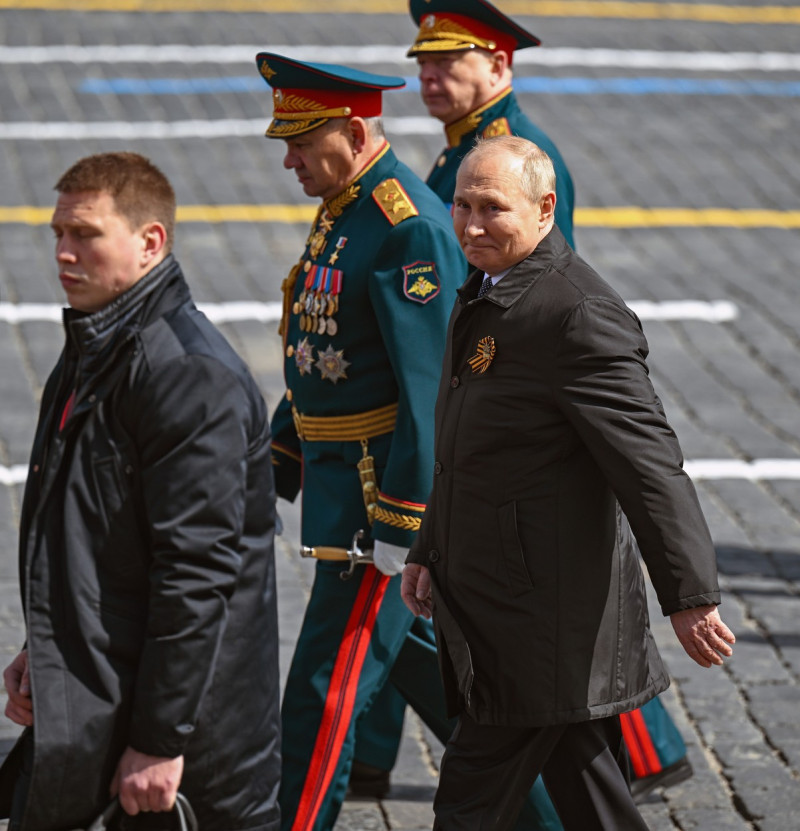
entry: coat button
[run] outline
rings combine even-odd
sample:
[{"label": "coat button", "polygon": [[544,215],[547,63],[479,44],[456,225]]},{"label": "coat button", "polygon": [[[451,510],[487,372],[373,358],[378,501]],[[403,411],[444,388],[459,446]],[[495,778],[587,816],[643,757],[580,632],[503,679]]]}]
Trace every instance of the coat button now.
[{"label": "coat button", "polygon": [[440,553],[436,550],[431,550],[429,554],[428,558],[431,563],[437,563],[440,559]]},{"label": "coat button", "polygon": [[443,467],[441,463],[437,461],[434,465],[434,473],[438,475],[442,473]]},{"label": "coat button", "polygon": [[459,377],[454,375],[450,380],[450,384],[451,388],[455,389],[456,388],[460,385],[460,381]]},{"label": "coat button", "polygon": [[93,394],[89,396],[88,399],[90,403],[95,403],[96,399],[96,395],[94,394]]}]

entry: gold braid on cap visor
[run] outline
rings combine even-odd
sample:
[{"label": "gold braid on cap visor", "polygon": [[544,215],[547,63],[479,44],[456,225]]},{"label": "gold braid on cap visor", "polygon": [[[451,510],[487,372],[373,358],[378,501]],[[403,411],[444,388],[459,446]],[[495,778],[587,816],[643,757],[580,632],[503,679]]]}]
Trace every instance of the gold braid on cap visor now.
[{"label": "gold braid on cap visor", "polygon": [[496,48],[496,42],[478,37],[462,26],[455,22],[446,18],[437,18],[432,26],[424,21],[428,18],[423,18],[417,38],[409,53],[420,51],[446,51],[450,49],[461,49],[477,47],[492,50]]},{"label": "gold braid on cap visor", "polygon": [[266,132],[267,136],[276,137],[299,134],[315,128],[331,118],[342,117],[349,117],[353,110],[348,106],[333,108],[327,108],[322,104],[312,99],[294,95],[284,96],[279,90],[275,90],[273,97],[274,108],[273,119]]}]

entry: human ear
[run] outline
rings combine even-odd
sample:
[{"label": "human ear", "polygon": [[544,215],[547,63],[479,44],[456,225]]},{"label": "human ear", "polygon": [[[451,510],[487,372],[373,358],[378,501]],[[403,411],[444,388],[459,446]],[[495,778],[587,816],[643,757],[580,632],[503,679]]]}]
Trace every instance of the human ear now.
[{"label": "human ear", "polygon": [[351,145],[355,154],[361,153],[366,145],[367,131],[367,125],[363,118],[357,116],[351,118],[348,123],[348,129],[351,141]]},{"label": "human ear", "polygon": [[554,220],[554,212],[556,201],[556,196],[555,192],[548,192],[541,197],[539,204],[540,211],[539,222],[541,226],[545,226]]},{"label": "human ear", "polygon": [[510,62],[508,54],[504,50],[499,50],[491,54],[491,69],[493,82],[496,83],[504,79],[506,73],[510,66]]},{"label": "human ear", "polygon": [[164,252],[167,240],[167,233],[164,225],[159,222],[150,222],[143,227],[141,232],[142,238],[142,260],[143,264],[147,264]]}]

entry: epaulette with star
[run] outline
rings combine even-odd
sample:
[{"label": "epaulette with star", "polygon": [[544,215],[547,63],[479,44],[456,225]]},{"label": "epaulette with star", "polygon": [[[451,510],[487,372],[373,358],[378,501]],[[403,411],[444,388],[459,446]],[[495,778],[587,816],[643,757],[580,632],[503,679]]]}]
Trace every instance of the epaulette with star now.
[{"label": "epaulette with star", "polygon": [[513,135],[507,118],[502,117],[492,121],[482,132],[482,138],[488,138],[504,135]]},{"label": "epaulette with star", "polygon": [[413,202],[400,183],[395,177],[383,181],[372,191],[372,197],[383,213],[393,226],[411,217],[418,216],[419,212]]}]

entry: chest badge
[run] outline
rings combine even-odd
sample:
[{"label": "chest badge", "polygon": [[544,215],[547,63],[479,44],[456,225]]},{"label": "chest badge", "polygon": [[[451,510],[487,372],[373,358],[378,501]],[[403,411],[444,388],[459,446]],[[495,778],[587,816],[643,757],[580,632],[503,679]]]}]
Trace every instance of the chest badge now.
[{"label": "chest badge", "polygon": [[296,366],[300,375],[310,374],[313,362],[313,346],[309,344],[307,337],[299,341],[294,352],[294,357]]},{"label": "chest badge", "polygon": [[340,236],[336,244],[334,252],[332,252],[329,258],[328,263],[330,265],[334,265],[338,259],[341,252],[347,242],[347,237]]},{"label": "chest badge", "polygon": [[472,369],[473,373],[484,373],[490,366],[496,354],[496,346],[493,336],[486,336],[479,340],[476,353],[468,362]]},{"label": "chest badge", "polygon": [[343,350],[334,350],[333,345],[329,344],[325,352],[318,350],[318,359],[315,364],[324,379],[328,380],[335,384],[341,379],[347,379],[346,370],[351,363],[343,358]]}]

